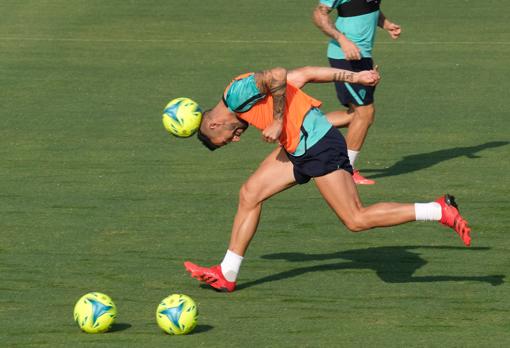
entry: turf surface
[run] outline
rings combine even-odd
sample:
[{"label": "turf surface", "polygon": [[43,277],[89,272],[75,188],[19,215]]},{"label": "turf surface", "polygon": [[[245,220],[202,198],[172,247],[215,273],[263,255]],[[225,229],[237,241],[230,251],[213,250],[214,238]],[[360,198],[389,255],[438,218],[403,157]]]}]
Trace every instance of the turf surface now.
[{"label": "turf surface", "polygon": [[[312,184],[292,189],[265,203],[261,224],[241,271],[238,292],[223,295],[201,287],[186,275],[181,264],[186,258],[206,265],[220,261],[226,249],[239,187],[273,146],[262,143],[256,130],[249,130],[240,143],[211,154],[194,140],[178,140],[165,135],[159,116],[165,103],[176,96],[190,96],[206,107],[215,103],[227,82],[238,73],[277,66],[325,65],[326,38],[310,23],[315,1],[214,2],[153,0],[1,0],[0,5],[0,160],[0,342],[7,347],[43,347],[284,346],[291,347],[372,346],[501,347],[510,345],[509,259],[510,243],[506,235],[509,218],[509,113],[506,101],[509,88],[510,27],[504,15],[508,5],[502,1],[436,0],[413,2],[383,1],[385,15],[403,26],[403,37],[396,43],[379,30],[374,57],[384,77],[377,91],[377,119],[357,164],[366,175],[379,181],[376,186],[359,188],[365,203],[385,200],[411,202],[428,201],[447,191],[454,194],[473,228],[473,248],[466,249],[454,233],[434,223],[417,223],[352,235],[337,221]],[[82,335],[72,320],[73,303],[83,294],[96,289],[112,296],[120,312],[112,334]],[[161,298],[178,291],[190,295],[199,303],[201,315],[195,334],[183,337],[168,337],[155,325],[155,310]],[[306,90],[324,102],[324,111],[336,108],[333,85],[308,86]]]}]

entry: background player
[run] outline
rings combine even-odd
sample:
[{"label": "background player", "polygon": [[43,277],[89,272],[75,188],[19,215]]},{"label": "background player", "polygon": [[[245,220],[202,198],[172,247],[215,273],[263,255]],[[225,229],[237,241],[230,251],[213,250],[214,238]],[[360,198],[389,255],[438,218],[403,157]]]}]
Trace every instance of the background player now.
[{"label": "background player", "polygon": [[[392,38],[396,39],[400,36],[401,30],[400,26],[389,21],[380,10],[380,0],[320,0],[319,4],[315,9],[313,15],[314,23],[327,35],[332,38],[329,43],[327,53],[331,67],[356,71],[368,70],[373,68],[372,49],[377,26],[387,30]],[[353,168],[356,159],[363,145],[370,126],[373,122],[375,117],[374,98],[375,86],[365,86],[349,82],[337,81],[335,85],[338,99],[348,110],[332,112],[327,115],[331,123],[337,127],[349,126],[346,138],[349,158]],[[373,184],[376,182],[364,177],[355,169],[353,177],[357,184]],[[333,9],[337,9],[338,16],[334,25],[331,20],[329,14]]]}]

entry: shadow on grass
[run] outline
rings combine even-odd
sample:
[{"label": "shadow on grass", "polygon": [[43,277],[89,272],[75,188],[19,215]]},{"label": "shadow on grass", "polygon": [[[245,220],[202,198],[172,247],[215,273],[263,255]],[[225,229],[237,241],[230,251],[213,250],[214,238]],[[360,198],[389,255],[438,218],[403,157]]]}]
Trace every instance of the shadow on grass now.
[{"label": "shadow on grass", "polygon": [[122,331],[129,329],[132,325],[127,323],[116,323],[112,325],[112,326],[108,332],[108,333],[112,333]]},{"label": "shadow on grass", "polygon": [[472,159],[482,157],[476,154],[483,150],[508,145],[510,142],[506,141],[495,141],[475,146],[451,148],[427,153],[417,154],[406,156],[388,168],[382,169],[362,169],[362,172],[368,174],[367,177],[372,178],[377,178],[395,176],[420,170],[433,166],[441,162],[455,158],[465,156]]},{"label": "shadow on grass", "polygon": [[[387,283],[397,283],[455,281],[466,281],[485,282],[495,286],[503,284],[505,275],[465,276],[448,275],[432,276],[412,276],[416,271],[428,263],[416,253],[410,250],[421,249],[450,250],[467,250],[463,247],[438,247],[416,246],[399,246],[397,247],[378,247],[350,250],[326,254],[282,253],[271,254],[262,256],[263,259],[276,260],[284,260],[291,262],[323,261],[327,260],[342,259],[347,262],[338,262],[302,267],[271,275],[252,281],[239,284],[237,290],[243,289],[261,284],[300,276],[306,273],[358,269],[373,269],[381,280]],[[486,251],[490,248],[469,248],[469,251]],[[469,264],[465,268],[469,271]]]},{"label": "shadow on grass", "polygon": [[208,325],[197,325],[194,330],[190,333],[191,335],[203,333],[209,331],[213,329],[215,327]]}]

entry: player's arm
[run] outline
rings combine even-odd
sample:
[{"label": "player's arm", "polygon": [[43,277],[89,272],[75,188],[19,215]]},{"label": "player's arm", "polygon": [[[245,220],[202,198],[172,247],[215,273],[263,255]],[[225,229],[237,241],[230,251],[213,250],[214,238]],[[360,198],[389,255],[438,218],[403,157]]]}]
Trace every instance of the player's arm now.
[{"label": "player's arm", "polygon": [[283,127],[283,121],[285,102],[287,79],[287,71],[285,68],[277,67],[275,68],[255,73],[255,78],[257,86],[261,93],[266,94],[271,94],[273,99],[273,123],[262,131],[263,139],[268,142],[277,142]]},{"label": "player's arm", "polygon": [[336,28],[332,21],[330,17],[330,13],[332,10],[332,8],[320,3],[315,9],[313,13],[313,19],[314,23],[323,33],[337,41],[340,45],[345,55],[347,60],[357,60],[361,59],[359,48]]},{"label": "player's arm", "polygon": [[329,67],[324,67],[307,66],[291,70],[287,74],[287,81],[296,87],[301,88],[308,83],[323,83],[341,81],[371,86],[375,86],[380,80],[380,76],[377,69],[358,72],[354,72],[346,70]]},{"label": "player's arm", "polygon": [[400,25],[394,23],[388,20],[385,16],[382,11],[380,11],[378,21],[378,26],[383,29],[387,31],[392,38],[393,39],[398,39],[401,33],[401,29]]}]

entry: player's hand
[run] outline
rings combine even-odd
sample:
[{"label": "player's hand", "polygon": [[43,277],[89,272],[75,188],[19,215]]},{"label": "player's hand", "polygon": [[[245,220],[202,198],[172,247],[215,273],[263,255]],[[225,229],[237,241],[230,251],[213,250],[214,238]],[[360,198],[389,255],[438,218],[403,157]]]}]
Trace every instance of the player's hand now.
[{"label": "player's hand", "polygon": [[263,130],[262,135],[263,140],[270,143],[274,143],[278,141],[283,128],[283,120],[274,120],[270,125]]},{"label": "player's hand", "polygon": [[338,43],[340,44],[341,48],[345,55],[346,60],[360,60],[361,58],[361,54],[359,49],[353,42],[348,39],[344,37],[342,37],[338,39]]},{"label": "player's hand", "polygon": [[385,25],[384,29],[387,30],[392,39],[398,39],[401,33],[401,29],[400,25],[390,22]]},{"label": "player's hand", "polygon": [[358,79],[357,83],[368,86],[374,86],[378,84],[380,80],[380,75],[378,71],[377,70],[377,65],[374,70],[360,71],[362,72],[357,73],[357,77]]}]

